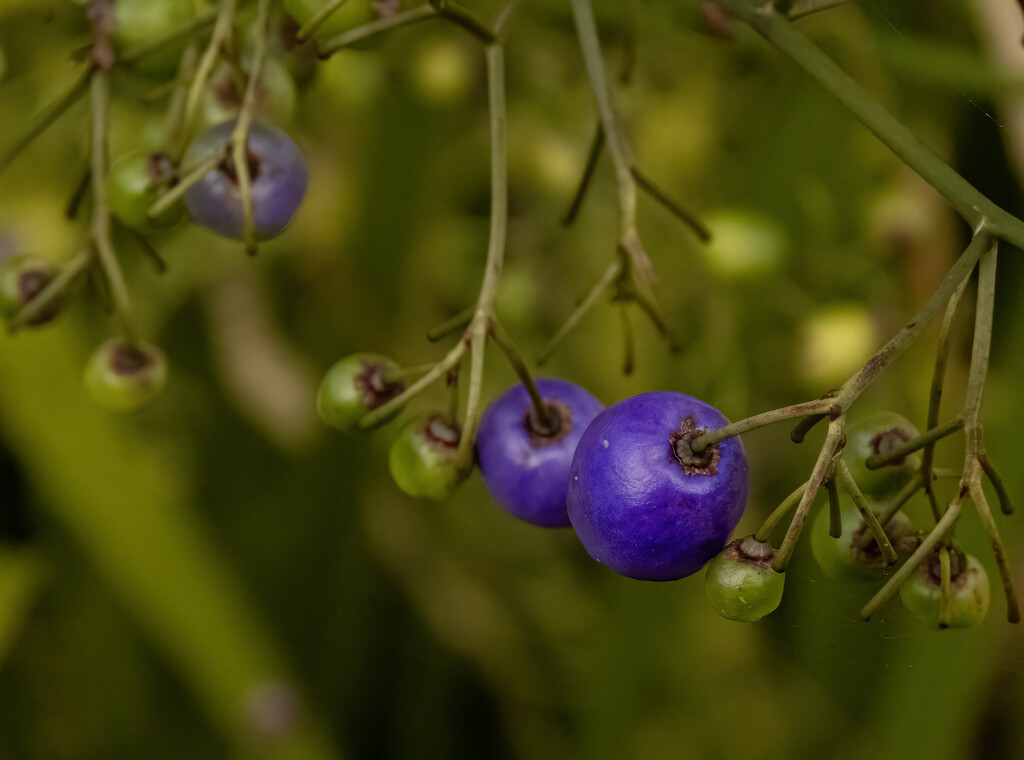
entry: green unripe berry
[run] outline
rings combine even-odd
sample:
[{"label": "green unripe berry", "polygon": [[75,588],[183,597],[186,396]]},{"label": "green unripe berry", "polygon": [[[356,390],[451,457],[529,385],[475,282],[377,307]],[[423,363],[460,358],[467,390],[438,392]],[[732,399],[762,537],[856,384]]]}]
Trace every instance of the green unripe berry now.
[{"label": "green unripe berry", "polygon": [[940,624],[941,596],[941,563],[939,553],[937,549],[925,559],[900,588],[900,598],[905,607],[914,615],[932,626],[957,628],[970,627],[980,624],[986,616],[990,603],[990,586],[986,571],[976,557],[956,550],[949,551],[951,576],[948,625]]},{"label": "green unripe berry", "polygon": [[[372,0],[349,0],[329,16],[321,25],[313,36],[313,39],[322,40],[342,34],[352,29],[377,19],[378,15],[374,10]],[[306,25],[323,7],[328,0],[283,0],[284,10],[301,26]]]},{"label": "green unripe berry", "polygon": [[148,214],[150,208],[173,182],[174,165],[164,153],[133,152],[122,156],[109,169],[106,184],[108,201],[112,214],[128,228],[143,231],[166,229],[179,223],[185,217],[185,205],[179,200],[157,217],[151,219]]},{"label": "green unripe berry", "polygon": [[[842,535],[835,539],[829,534],[830,522],[829,509],[825,506],[819,510],[811,530],[811,549],[816,561],[826,575],[837,580],[850,581],[875,579],[893,572],[896,566],[887,564],[876,543],[872,539],[866,548],[860,544],[868,529],[850,496],[844,492],[840,496]],[[887,536],[896,551],[899,561],[905,560],[919,546],[920,538],[910,519],[899,511],[884,528]],[[878,513],[878,504],[872,501],[872,510]]]},{"label": "green unripe berry", "polygon": [[[123,49],[146,42],[171,32],[193,20],[195,16],[195,0],[114,0],[114,38],[119,48]],[[133,67],[140,72],[156,76],[168,76],[175,72],[184,49],[188,42],[186,38],[164,45],[143,56],[133,63]]]},{"label": "green unripe berry", "polygon": [[[324,422],[340,431],[348,433],[360,430],[359,423],[362,417],[401,393],[406,387],[401,379],[393,379],[400,369],[391,358],[371,353],[360,353],[345,357],[334,364],[324,376],[317,394],[317,410]],[[390,421],[401,411],[401,407],[379,422],[378,426]]]},{"label": "green unripe berry", "polygon": [[[280,126],[287,125],[293,118],[297,100],[296,85],[286,66],[278,58],[269,57],[264,60],[255,94],[255,113],[257,118],[262,118]],[[204,123],[211,126],[236,119],[244,97],[244,84],[240,87],[233,77],[231,68],[225,64],[220,67],[212,77],[203,94],[201,112]],[[249,60],[243,59],[241,68],[248,74],[250,64]]]},{"label": "green unripe berry", "polygon": [[164,353],[157,347],[142,341],[130,342],[122,338],[113,338],[102,344],[93,354],[86,365],[84,380],[87,389],[97,404],[111,411],[128,412],[142,408],[156,398],[165,387],[167,375],[167,363]]},{"label": "green unripe berry", "polygon": [[[33,255],[22,254],[3,258],[0,262],[0,315],[10,318],[36,297],[58,272],[57,268],[45,260]],[[56,297],[38,315],[27,323],[33,326],[42,325],[56,317],[62,307],[62,298]]]},{"label": "green unripe berry", "polygon": [[893,412],[879,412],[855,421],[846,427],[846,444],[844,456],[853,477],[863,493],[878,498],[893,494],[906,484],[920,467],[921,457],[919,452],[908,455],[901,461],[872,470],[867,468],[866,461],[869,456],[883,455],[906,442],[919,436],[919,430],[906,418]]},{"label": "green unripe berry", "polygon": [[712,606],[725,618],[736,621],[751,622],[759,620],[777,609],[784,594],[785,574],[771,569],[776,550],[769,544],[758,541],[752,537],[734,540],[707,564],[705,579],[705,591]]},{"label": "green unripe berry", "polygon": [[451,425],[444,415],[436,413],[426,413],[412,420],[403,427],[391,449],[389,463],[391,475],[401,490],[413,497],[441,501],[450,497],[471,471],[471,463],[464,462],[458,451],[460,431]]}]

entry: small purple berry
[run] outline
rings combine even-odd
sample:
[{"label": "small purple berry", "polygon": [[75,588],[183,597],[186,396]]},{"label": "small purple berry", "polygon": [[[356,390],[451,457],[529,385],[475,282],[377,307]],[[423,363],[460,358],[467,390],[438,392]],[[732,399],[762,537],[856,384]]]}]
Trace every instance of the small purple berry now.
[{"label": "small purple berry", "polygon": [[721,551],[744,511],[748,489],[748,465],[741,442],[733,437],[696,454],[687,443],[706,429],[718,429],[729,422],[716,409],[692,397],[676,392],[651,392],[629,398],[603,410],[587,429],[577,447],[571,467],[568,488],[568,516],[586,550],[597,561],[626,576],[644,580],[674,580],[692,574]]},{"label": "small purple berry", "polygon": [[570,523],[566,510],[566,497],[569,469],[577,444],[590,422],[604,409],[604,405],[581,387],[560,379],[540,379],[535,382],[539,392],[553,415],[554,429],[547,431],[539,424],[529,395],[522,384],[511,388],[493,402],[482,416],[476,443],[480,469],[491,496],[513,515],[525,521],[544,527],[568,527]]},{"label": "small purple berry", "polygon": [[[307,186],[307,172],[305,162],[298,147],[286,133],[268,125],[255,123],[249,129],[247,157],[251,185],[253,217],[256,235],[259,240],[271,239],[281,233],[290,221],[304,197]],[[230,121],[206,129],[190,144],[183,161],[184,171],[198,165],[213,155],[223,155],[223,160],[185,192],[185,202],[194,221],[210,230],[231,238],[242,239],[244,231],[244,217],[237,179],[229,145],[235,122]]]}]

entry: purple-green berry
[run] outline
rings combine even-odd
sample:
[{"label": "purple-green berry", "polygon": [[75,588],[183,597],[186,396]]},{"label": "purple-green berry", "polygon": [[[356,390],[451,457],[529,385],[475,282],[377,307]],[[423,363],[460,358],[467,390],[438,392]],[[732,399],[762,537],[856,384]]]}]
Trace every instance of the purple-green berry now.
[{"label": "purple-green berry", "polygon": [[[819,510],[811,529],[811,550],[819,566],[828,577],[844,581],[869,580],[893,573],[896,566],[888,564],[874,541],[870,540],[866,547],[860,545],[869,531],[851,497],[843,492],[840,497],[842,531],[839,538],[833,538],[829,532],[831,519],[828,507],[824,506]],[[909,518],[902,512],[897,512],[884,528],[900,562],[910,556],[920,543],[920,535]],[[872,509],[877,514],[882,506],[869,498]]]},{"label": "purple-green berry", "polygon": [[165,387],[167,376],[167,362],[164,354],[158,347],[143,341],[129,341],[122,338],[113,338],[102,344],[93,354],[86,365],[84,380],[87,389],[97,404],[111,411],[126,412],[138,410],[153,401]]},{"label": "purple-green berry", "polygon": [[108,173],[106,185],[109,206],[112,214],[126,227],[140,231],[147,231],[167,229],[179,223],[185,217],[185,205],[180,199],[156,217],[149,217],[149,210],[175,182],[175,166],[166,154],[155,152],[135,152],[124,155],[112,164]]},{"label": "purple-green berry", "polygon": [[900,600],[912,614],[932,626],[958,628],[977,626],[984,620],[990,605],[990,585],[986,571],[976,557],[954,549],[949,551],[951,576],[948,621],[940,621],[941,603],[941,562],[939,550],[934,551],[914,571],[900,588]]},{"label": "purple-green berry", "polygon": [[[345,357],[334,364],[324,376],[317,394],[317,410],[324,422],[340,431],[348,433],[360,430],[359,422],[367,414],[400,394],[405,388],[404,382],[396,377],[399,371],[398,365],[388,357],[370,353],[360,353]],[[376,426],[382,425],[394,418],[403,408],[399,407],[385,418],[379,421]]]},{"label": "purple-green berry", "polygon": [[413,497],[441,501],[450,497],[471,471],[471,463],[464,460],[459,451],[460,430],[443,415],[438,413],[426,413],[413,419],[402,428],[390,451],[389,464],[391,475],[401,490]]},{"label": "purple-green berry", "polygon": [[708,600],[720,615],[730,620],[748,622],[756,621],[776,610],[782,599],[786,574],[777,572],[771,567],[776,551],[770,544],[758,541],[751,536],[730,542],[723,550],[708,563],[705,576],[705,589]]},{"label": "purple-green berry", "polygon": [[[12,317],[35,298],[58,273],[58,269],[45,260],[33,255],[19,254],[0,258],[0,315],[6,318]],[[32,326],[38,326],[49,322],[59,314],[62,306],[62,298],[58,296],[50,301],[42,311],[27,323]]]},{"label": "purple-green berry", "polygon": [[892,494],[905,485],[920,467],[921,457],[917,451],[899,461],[876,469],[868,469],[866,462],[868,457],[887,453],[919,435],[918,429],[906,418],[893,412],[879,412],[852,422],[845,428],[846,444],[844,456],[853,477],[863,493],[879,498]]}]

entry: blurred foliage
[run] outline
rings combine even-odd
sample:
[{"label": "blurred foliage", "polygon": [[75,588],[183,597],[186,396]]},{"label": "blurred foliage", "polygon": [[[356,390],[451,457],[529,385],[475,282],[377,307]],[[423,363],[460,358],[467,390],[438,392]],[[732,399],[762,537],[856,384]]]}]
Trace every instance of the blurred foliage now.
[{"label": "blurred foliage", "polygon": [[[1024,647],[994,588],[993,612],[979,630],[926,632],[893,602],[868,626],[856,614],[874,587],[824,580],[804,542],[798,549],[780,611],[754,626],[723,621],[707,606],[699,578],[656,585],[620,578],[591,561],[570,532],[542,530],[513,520],[493,504],[477,476],[445,505],[412,502],[387,480],[386,453],[395,425],[362,439],[332,435],[316,422],[311,404],[318,377],[336,358],[361,349],[389,353],[411,366],[440,355],[422,335],[475,298],[488,228],[488,141],[482,53],[467,34],[427,22],[318,65],[275,47],[298,81],[299,103],[291,131],[310,159],[310,193],[288,232],[248,261],[239,246],[190,227],[153,240],[171,267],[160,277],[129,239],[117,241],[144,330],[167,351],[173,368],[169,393],[145,414],[117,420],[92,407],[81,386],[81,366],[112,328],[88,288],[56,324],[0,343],[0,760],[270,757],[323,758],[724,758],[752,752],[785,758],[1024,757]],[[702,34],[695,2],[595,2],[610,72],[636,63],[616,94],[641,167],[698,216],[769,218],[781,229],[781,251],[723,267],[658,206],[642,198],[641,224],[683,352],[673,356],[637,313],[637,371],[624,378],[618,314],[602,305],[568,341],[545,371],[581,383],[607,403],[645,390],[676,389],[711,402],[733,419],[815,396],[856,368],[931,291],[969,234],[942,202],[806,76],[743,28],[729,41]],[[532,0],[519,8],[508,35],[511,224],[507,270],[498,310],[524,350],[536,353],[614,255],[616,194],[607,158],[574,227],[560,227],[596,122],[566,1]],[[991,99],[1019,95],[1024,77],[992,66],[975,34],[971,1],[865,0],[800,22],[817,42],[994,200],[1019,215],[1022,196],[1001,144],[1010,134]],[[63,260],[84,240],[84,223],[65,220],[62,209],[86,167],[87,113],[79,103],[0,178],[0,245]],[[0,146],[6,146],[73,73],[70,53],[88,40],[82,8],[65,0],[0,0]],[[1013,297],[1021,271],[1016,250],[1002,255],[994,361],[985,411],[990,451],[1024,504],[1021,449],[1024,303]],[[778,427],[747,436],[754,491],[740,531],[750,531],[810,470],[816,445],[793,446]],[[146,145],[159,128],[163,102],[144,98],[154,84],[125,73],[116,78],[111,144],[114,157]],[[858,409],[893,408],[923,420],[934,331],[862,398]],[[999,523],[1024,588],[1024,529],[1019,515]],[[970,326],[964,318],[947,396],[963,394]],[[512,372],[492,350],[484,390],[491,397],[513,382]],[[996,573],[974,516],[964,519],[961,540]],[[491,19],[502,3],[482,0],[470,5]],[[957,445],[942,446],[943,466],[958,465]],[[444,402],[440,387],[411,411]]]}]

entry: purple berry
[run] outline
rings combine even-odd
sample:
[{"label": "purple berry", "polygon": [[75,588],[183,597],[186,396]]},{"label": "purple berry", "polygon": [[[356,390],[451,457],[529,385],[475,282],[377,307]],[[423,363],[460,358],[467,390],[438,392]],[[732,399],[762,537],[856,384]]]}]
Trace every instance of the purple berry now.
[{"label": "purple berry", "polygon": [[[304,160],[296,144],[281,130],[255,122],[249,129],[247,156],[251,185],[254,223],[257,239],[267,240],[281,233],[294,215],[306,192],[307,172]],[[210,230],[231,238],[242,239],[244,231],[243,209],[230,148],[231,135],[236,123],[230,121],[205,129],[190,145],[182,162],[185,172],[214,155],[223,155],[223,160],[185,192],[185,202],[194,221]]]},{"label": "purple berry", "polygon": [[575,449],[587,426],[605,406],[581,387],[560,379],[538,379],[535,385],[553,415],[554,427],[549,431],[539,424],[528,393],[522,384],[511,388],[493,402],[482,416],[476,443],[480,469],[491,496],[509,512],[520,519],[544,527],[568,527],[570,523],[566,509],[566,495],[569,471]]},{"label": "purple berry", "polygon": [[587,552],[597,561],[626,576],[644,580],[674,580],[692,574],[721,551],[744,511],[748,488],[748,465],[741,442],[733,437],[696,455],[687,443],[702,431],[724,426],[729,421],[713,407],[679,392],[651,392],[629,398],[606,409],[590,424],[579,443],[571,467],[568,488],[568,515]]}]

